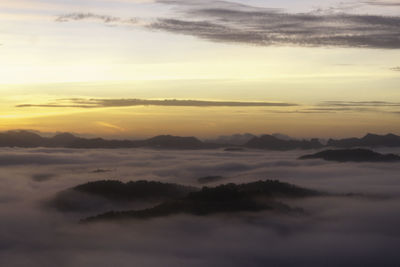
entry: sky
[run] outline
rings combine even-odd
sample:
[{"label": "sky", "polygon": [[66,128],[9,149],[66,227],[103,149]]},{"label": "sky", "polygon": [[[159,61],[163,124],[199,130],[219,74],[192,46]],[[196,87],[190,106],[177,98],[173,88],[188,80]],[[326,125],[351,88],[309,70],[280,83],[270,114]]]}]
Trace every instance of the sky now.
[{"label": "sky", "polygon": [[137,138],[162,134],[191,135],[206,137],[245,132],[257,134],[281,132],[296,137],[331,137],[360,136],[368,132],[400,134],[400,0],[317,1],[313,0],[251,0],[219,1],[197,0],[0,0],[0,131],[15,129],[31,129],[47,132],[63,131],[117,138]]}]

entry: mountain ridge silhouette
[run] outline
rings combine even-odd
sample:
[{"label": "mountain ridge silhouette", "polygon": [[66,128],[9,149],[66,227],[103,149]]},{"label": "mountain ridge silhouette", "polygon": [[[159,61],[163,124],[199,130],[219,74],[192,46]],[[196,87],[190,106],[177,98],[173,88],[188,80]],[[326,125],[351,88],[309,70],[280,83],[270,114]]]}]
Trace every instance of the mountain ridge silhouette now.
[{"label": "mountain ridge silhouette", "polygon": [[[42,147],[56,147],[85,149],[106,148],[144,148],[190,150],[200,149],[237,148],[243,148],[273,150],[281,151],[299,149],[303,150],[312,149],[319,149],[327,147],[342,148],[371,147],[400,147],[400,136],[391,133],[384,135],[380,135],[368,133],[364,137],[360,138],[329,139],[327,143],[323,144],[320,139],[316,138],[299,140],[295,139],[284,139],[274,135],[267,135],[255,136],[251,138],[243,144],[213,143],[212,140],[203,141],[193,136],[186,137],[169,135],[162,135],[140,140],[125,140],[97,138],[89,138],[79,137],[70,133],[58,133],[51,137],[44,137],[37,133],[26,130],[13,130],[0,133],[0,147],[23,147],[27,148]],[[232,153],[236,149],[231,149]]]}]

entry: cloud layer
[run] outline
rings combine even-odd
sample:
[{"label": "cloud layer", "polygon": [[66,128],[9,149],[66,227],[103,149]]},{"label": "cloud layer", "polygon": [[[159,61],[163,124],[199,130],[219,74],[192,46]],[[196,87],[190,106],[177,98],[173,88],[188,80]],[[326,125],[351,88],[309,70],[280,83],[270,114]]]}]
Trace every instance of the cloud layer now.
[{"label": "cloud layer", "polygon": [[[317,160],[308,162],[295,160],[302,153],[298,151],[285,152],[249,151],[240,152],[208,151],[162,151],[138,149],[115,150],[33,149],[1,149],[2,154],[10,158],[7,164],[3,164],[0,176],[0,266],[76,266],[161,266],[267,266],[360,266],[377,265],[394,266],[399,262],[398,247],[400,243],[399,223],[400,219],[398,164],[349,164],[328,163]],[[356,192],[392,196],[387,199],[351,198],[327,198],[299,201],[290,205],[304,207],[310,214],[306,216],[289,216],[267,213],[203,217],[181,216],[162,218],[148,221],[117,224],[99,224],[83,226],[76,223],[83,214],[63,213],[44,207],[42,203],[60,191],[85,182],[102,179],[137,180],[143,179],[174,182],[198,186],[197,178],[208,175],[220,175],[227,178],[223,182],[247,182],[262,179],[278,179],[311,188],[336,192]],[[92,172],[100,167],[114,170],[108,173]],[[40,157],[42,161],[30,162],[34,157]]]}]

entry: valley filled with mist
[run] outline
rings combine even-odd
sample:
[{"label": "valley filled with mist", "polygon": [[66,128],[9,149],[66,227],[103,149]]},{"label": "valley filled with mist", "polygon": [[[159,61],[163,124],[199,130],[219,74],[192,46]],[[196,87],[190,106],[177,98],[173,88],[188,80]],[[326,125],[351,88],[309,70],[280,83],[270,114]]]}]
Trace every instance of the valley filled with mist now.
[{"label": "valley filled with mist", "polygon": [[[231,266],[311,266],[395,266],[400,259],[396,250],[400,244],[400,183],[399,176],[400,166],[398,162],[337,162],[317,158],[305,160],[298,157],[321,150],[302,150],[280,151],[260,150],[226,151],[222,148],[206,150],[102,149],[87,150],[66,148],[1,148],[0,165],[2,171],[0,175],[0,266]],[[172,212],[150,213],[158,216],[116,218],[82,223],[83,219],[114,211],[118,212],[151,209],[162,203],[176,203],[177,199],[186,206],[175,205]],[[262,206],[249,206],[247,200],[255,192]],[[377,148],[376,152],[400,154],[400,148]],[[251,191],[251,183],[264,180],[264,184],[256,183],[257,192]],[[214,205],[220,201],[229,205],[216,210]],[[232,192],[245,202],[231,201]],[[195,210],[203,212],[187,212],[189,205],[197,205]],[[100,181],[105,181],[106,187],[92,187]],[[208,195],[198,193],[205,185]],[[221,191],[218,185],[230,185]],[[193,202],[194,198],[204,202]],[[213,205],[204,206],[205,201]],[[126,192],[127,198],[120,192]]]}]

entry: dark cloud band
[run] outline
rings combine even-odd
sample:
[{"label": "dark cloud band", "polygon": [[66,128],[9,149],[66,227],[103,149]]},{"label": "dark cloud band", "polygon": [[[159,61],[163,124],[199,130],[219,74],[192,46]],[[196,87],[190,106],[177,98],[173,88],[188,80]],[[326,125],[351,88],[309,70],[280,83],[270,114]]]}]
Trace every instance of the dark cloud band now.
[{"label": "dark cloud band", "polygon": [[389,49],[400,48],[400,18],[369,15],[358,15],[342,14],[322,15],[305,13],[295,14],[284,13],[270,10],[248,11],[237,9],[228,9],[212,8],[190,9],[186,14],[197,19],[160,19],[148,27],[180,34],[196,36],[200,38],[218,42],[225,42],[242,43],[269,46],[284,46],[335,47],[382,48]]},{"label": "dark cloud band", "polygon": [[[138,24],[136,19],[124,19],[111,16],[88,13],[74,13],[60,16],[55,20],[60,22],[89,19],[101,21],[106,24],[132,24],[152,30],[158,30],[179,34],[188,35],[215,42],[236,43],[269,46],[333,47],[395,49],[400,48],[400,17],[396,16],[368,15],[370,14],[361,15],[347,14],[343,12],[323,14],[319,12],[303,13],[286,13],[282,10],[257,7],[225,1],[202,1],[158,0],[160,4],[172,5],[179,8],[176,16],[168,18],[160,17],[150,21],[142,21]],[[397,3],[378,1],[369,1],[364,4],[377,5],[397,5]]]},{"label": "dark cloud band", "polygon": [[344,107],[400,107],[400,103],[398,102],[377,101],[376,101],[326,101],[320,104],[323,106],[327,106]]},{"label": "dark cloud band", "polygon": [[368,1],[364,1],[363,3],[370,5],[376,6],[389,7],[395,7],[400,6],[400,2],[399,1],[395,1],[375,0],[372,0]]},{"label": "dark cloud band", "polygon": [[192,100],[178,100],[174,99],[158,100],[132,99],[85,99],[75,98],[73,99],[61,99],[55,103],[37,104],[21,104],[16,106],[20,108],[31,107],[41,107],[68,108],[66,107],[75,108],[93,108],[116,107],[143,106],[168,106],[197,107],[286,107],[299,106],[293,103],[271,102],[246,102],[224,101],[214,101]]}]

